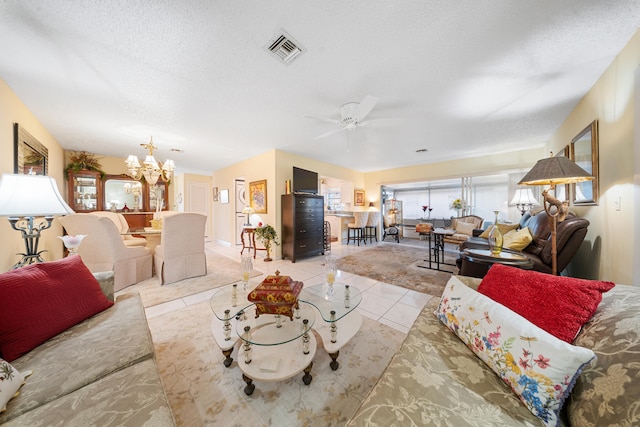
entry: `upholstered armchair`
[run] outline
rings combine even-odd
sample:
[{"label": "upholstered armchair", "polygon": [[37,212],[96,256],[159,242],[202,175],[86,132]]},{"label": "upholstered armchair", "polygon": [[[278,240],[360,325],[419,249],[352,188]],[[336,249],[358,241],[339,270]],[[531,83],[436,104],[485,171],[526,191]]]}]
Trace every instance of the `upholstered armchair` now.
[{"label": "upholstered armchair", "polygon": [[122,214],[116,212],[106,211],[95,211],[90,214],[98,216],[105,217],[111,220],[116,226],[120,234],[124,244],[128,247],[139,246],[146,246],[147,242],[146,239],[129,235],[123,234],[129,232],[129,226],[125,218]]},{"label": "upholstered armchair", "polygon": [[206,259],[204,247],[206,216],[201,214],[193,213],[174,213],[176,214],[163,216],[161,242],[156,248],[154,258],[156,271],[163,285],[193,277],[205,275],[207,272]]},{"label": "upholstered armchair", "polygon": [[144,247],[126,247],[115,224],[111,219],[88,213],[67,215],[58,219],[69,235],[75,235],[82,234],[86,235],[77,252],[91,272],[114,271],[114,291],[120,290],[128,286],[152,277],[153,258],[150,251]]},{"label": "upholstered armchair", "polygon": [[482,228],[483,218],[473,215],[469,215],[452,219],[451,229],[455,231],[455,234],[446,236],[443,242],[455,245],[459,247],[473,235],[473,231]]}]

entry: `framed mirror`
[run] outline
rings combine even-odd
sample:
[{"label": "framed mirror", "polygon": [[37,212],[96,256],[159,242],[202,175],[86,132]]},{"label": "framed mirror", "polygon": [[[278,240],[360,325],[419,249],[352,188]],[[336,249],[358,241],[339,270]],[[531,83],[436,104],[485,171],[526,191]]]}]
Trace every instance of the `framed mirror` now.
[{"label": "framed mirror", "polygon": [[104,182],[104,209],[121,212],[126,205],[130,212],[139,212],[144,210],[146,195],[146,185],[126,175],[106,175]]},{"label": "framed mirror", "polygon": [[598,123],[595,119],[573,139],[570,147],[570,158],[579,166],[594,176],[594,180],[572,184],[573,205],[598,205],[598,183],[599,179],[598,172],[598,157],[599,153],[598,134]]},{"label": "framed mirror", "polygon": [[14,174],[48,175],[48,149],[22,127],[18,123],[14,123]]}]

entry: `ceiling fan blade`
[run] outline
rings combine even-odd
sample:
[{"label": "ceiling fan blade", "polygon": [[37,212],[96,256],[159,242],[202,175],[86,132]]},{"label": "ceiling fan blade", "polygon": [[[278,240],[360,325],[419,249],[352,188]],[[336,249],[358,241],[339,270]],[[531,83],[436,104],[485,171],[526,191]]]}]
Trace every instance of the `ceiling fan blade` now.
[{"label": "ceiling fan blade", "polygon": [[347,127],[342,127],[344,128],[337,129],[321,134],[314,138],[314,140],[316,140],[324,138],[339,132],[343,131],[347,129]]},{"label": "ceiling fan blade", "polygon": [[334,123],[338,123],[339,125],[340,121],[339,120],[326,117],[310,115],[305,115],[304,117],[306,118],[313,119],[325,122]]},{"label": "ceiling fan blade", "polygon": [[378,98],[368,95],[363,98],[363,99],[359,104],[355,115],[358,119],[359,123],[368,115],[378,102]]},{"label": "ceiling fan blade", "polygon": [[400,126],[406,123],[406,119],[396,118],[381,118],[379,119],[372,119],[362,122],[358,122],[358,126],[370,125],[374,127]]}]

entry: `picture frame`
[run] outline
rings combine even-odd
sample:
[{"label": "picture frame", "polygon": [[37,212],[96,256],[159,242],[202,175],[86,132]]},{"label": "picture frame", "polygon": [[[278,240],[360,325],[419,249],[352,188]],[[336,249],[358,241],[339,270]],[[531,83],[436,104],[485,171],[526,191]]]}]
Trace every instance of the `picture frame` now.
[{"label": "picture frame", "polygon": [[212,199],[214,202],[218,202],[219,200],[219,191],[218,187],[213,187],[212,192],[213,192]]},{"label": "picture frame", "polygon": [[365,204],[365,190],[354,190],[354,206],[364,206]]},{"label": "picture frame", "polygon": [[253,208],[255,213],[267,213],[268,206],[267,193],[267,180],[258,180],[260,181],[249,182],[249,199],[251,208]]},{"label": "picture frame", "polygon": [[577,135],[573,139],[570,146],[570,157],[575,163],[593,176],[593,180],[571,184],[573,205],[579,206],[598,205],[599,187],[599,152],[598,129],[598,121],[594,120]]},{"label": "picture frame", "polygon": [[16,122],[13,126],[14,142],[14,174],[48,175],[48,149]]},{"label": "picture frame", "polygon": [[229,202],[229,190],[227,189],[223,190],[220,190],[219,193],[219,197],[220,203],[224,204],[228,204]]}]

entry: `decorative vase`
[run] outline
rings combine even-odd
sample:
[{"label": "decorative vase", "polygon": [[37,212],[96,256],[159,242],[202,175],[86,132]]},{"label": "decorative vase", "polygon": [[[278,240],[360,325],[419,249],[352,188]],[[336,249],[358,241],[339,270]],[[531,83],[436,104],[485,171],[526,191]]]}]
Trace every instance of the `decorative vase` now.
[{"label": "decorative vase", "polygon": [[494,255],[498,255],[501,253],[503,245],[503,237],[497,225],[498,223],[498,215],[499,211],[494,211],[495,215],[495,219],[493,227],[489,234],[488,241],[489,248],[493,256]]}]

